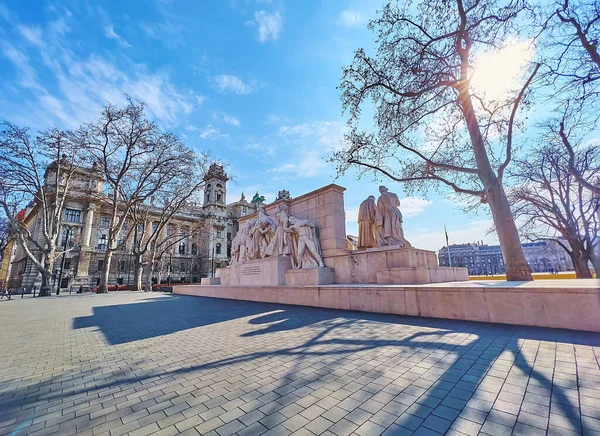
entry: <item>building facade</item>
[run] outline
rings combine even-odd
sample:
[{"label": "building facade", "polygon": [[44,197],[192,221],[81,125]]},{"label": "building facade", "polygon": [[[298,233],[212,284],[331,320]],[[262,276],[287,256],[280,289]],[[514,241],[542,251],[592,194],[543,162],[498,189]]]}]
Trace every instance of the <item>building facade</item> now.
[{"label": "building facade", "polygon": [[[227,183],[229,179],[222,165],[212,164],[204,179],[203,205],[188,204],[169,221],[161,238],[171,238],[155,261],[155,273],[152,278],[154,283],[168,283],[199,282],[201,277],[211,276],[217,268],[227,265],[230,261],[232,240],[238,228],[237,222],[238,218],[255,212],[259,204],[246,201],[245,197],[227,206]],[[53,286],[65,289],[99,285],[107,248],[111,209],[109,204],[102,200],[102,173],[95,167],[78,169],[63,212],[59,244],[73,245],[73,249],[66,253],[64,261],[59,257],[54,265]],[[135,259],[132,251],[133,239],[132,225],[142,225],[126,220],[111,261],[109,284],[133,285],[135,281]],[[41,283],[41,275],[17,243],[10,255],[11,261],[8,276],[8,287],[15,289],[24,288],[28,291],[36,285],[39,290]],[[38,240],[42,242],[40,210],[34,205],[24,212],[23,222]],[[149,205],[149,221],[160,212],[154,213]],[[61,283],[56,283],[61,276]]]},{"label": "building facade", "polygon": [[[456,244],[441,248],[438,254],[440,266],[466,267],[470,275],[485,275],[504,274],[506,270],[500,245],[489,245],[481,243],[472,243],[470,244]],[[557,271],[571,271],[573,267],[570,257],[560,245],[554,241],[541,241],[522,244],[524,255],[533,272],[547,272],[552,268]]]}]

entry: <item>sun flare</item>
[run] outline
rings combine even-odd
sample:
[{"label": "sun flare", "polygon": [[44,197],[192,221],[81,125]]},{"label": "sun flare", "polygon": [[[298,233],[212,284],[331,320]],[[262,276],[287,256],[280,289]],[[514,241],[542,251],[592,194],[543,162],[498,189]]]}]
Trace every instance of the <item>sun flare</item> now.
[{"label": "sun flare", "polygon": [[471,85],[474,91],[481,95],[488,101],[495,100],[501,100],[507,97],[520,87],[521,83],[521,77],[534,53],[534,48],[530,41],[524,41],[510,40],[500,49],[487,52],[476,55],[474,60],[475,68],[471,80]]}]

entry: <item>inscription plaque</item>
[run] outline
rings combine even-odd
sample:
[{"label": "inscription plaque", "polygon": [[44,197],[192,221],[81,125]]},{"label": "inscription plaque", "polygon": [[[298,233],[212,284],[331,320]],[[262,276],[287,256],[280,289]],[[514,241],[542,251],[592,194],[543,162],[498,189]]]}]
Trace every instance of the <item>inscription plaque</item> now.
[{"label": "inscription plaque", "polygon": [[244,276],[250,276],[259,275],[262,273],[262,269],[260,265],[253,265],[249,266],[246,266],[242,267],[241,274]]}]

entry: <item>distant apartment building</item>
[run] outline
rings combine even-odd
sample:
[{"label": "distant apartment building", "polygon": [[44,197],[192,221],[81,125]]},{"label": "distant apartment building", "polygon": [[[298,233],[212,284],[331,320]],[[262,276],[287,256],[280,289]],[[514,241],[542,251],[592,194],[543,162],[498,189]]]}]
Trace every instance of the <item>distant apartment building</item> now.
[{"label": "distant apartment building", "polygon": [[[503,274],[506,270],[500,245],[489,245],[481,243],[470,243],[468,244],[456,244],[441,248],[438,254],[440,266],[450,266],[467,268],[470,275]],[[524,254],[533,272],[547,272],[552,268],[558,271],[568,271],[573,269],[571,259],[563,248],[554,241],[540,241],[522,244]]]}]

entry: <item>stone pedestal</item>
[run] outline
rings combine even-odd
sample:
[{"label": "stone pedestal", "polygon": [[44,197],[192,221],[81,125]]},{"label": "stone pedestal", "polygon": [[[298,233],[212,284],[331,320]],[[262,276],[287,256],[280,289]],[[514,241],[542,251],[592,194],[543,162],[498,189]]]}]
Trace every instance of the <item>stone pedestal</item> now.
[{"label": "stone pedestal", "polygon": [[219,269],[218,275],[221,279],[221,284],[235,286],[274,286],[285,285],[286,270],[291,269],[291,258],[288,256],[275,256],[256,260],[247,261],[243,263],[235,264],[228,267]]},{"label": "stone pedestal", "polygon": [[436,254],[432,251],[413,248],[403,248],[396,246],[387,246],[355,251],[348,251],[344,254],[328,257],[324,261],[327,266],[333,268],[335,272],[335,283],[342,284],[418,284],[435,283],[462,280],[468,280],[467,268],[451,268],[439,267]]},{"label": "stone pedestal", "polygon": [[220,285],[221,283],[221,278],[219,277],[207,277],[201,279],[201,285]]},{"label": "stone pedestal", "polygon": [[333,269],[325,267],[326,268],[306,269],[291,269],[286,271],[285,276],[285,284],[295,286],[318,285],[335,284],[335,274]]},{"label": "stone pedestal", "polygon": [[378,284],[420,284],[439,283],[459,281],[469,281],[468,273],[466,268],[440,267],[429,267],[400,267],[381,270],[376,273]]}]

